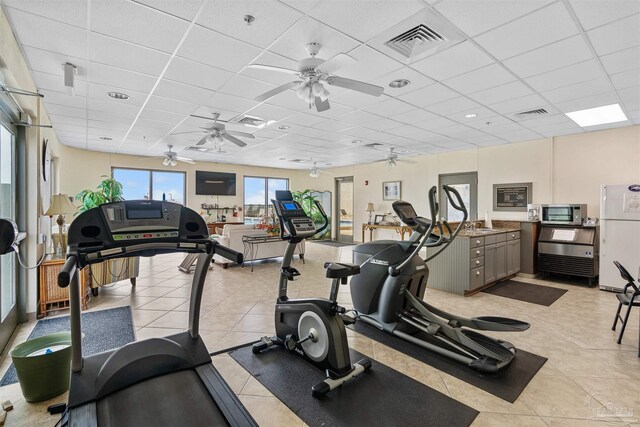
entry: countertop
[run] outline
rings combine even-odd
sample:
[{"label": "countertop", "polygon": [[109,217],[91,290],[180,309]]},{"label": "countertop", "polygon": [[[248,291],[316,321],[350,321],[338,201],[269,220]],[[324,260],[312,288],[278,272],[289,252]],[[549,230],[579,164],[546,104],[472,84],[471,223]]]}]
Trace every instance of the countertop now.
[{"label": "countertop", "polygon": [[462,230],[458,235],[458,237],[468,238],[475,237],[480,237],[500,234],[504,233],[520,231],[520,228],[495,228],[488,230],[477,230],[473,231],[469,230]]}]

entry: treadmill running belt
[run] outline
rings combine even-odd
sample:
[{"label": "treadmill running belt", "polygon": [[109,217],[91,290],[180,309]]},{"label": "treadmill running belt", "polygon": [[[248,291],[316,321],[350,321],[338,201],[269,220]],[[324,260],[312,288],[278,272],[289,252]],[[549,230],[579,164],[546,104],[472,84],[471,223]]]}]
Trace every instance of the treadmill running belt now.
[{"label": "treadmill running belt", "polygon": [[197,374],[194,370],[185,370],[147,380],[124,389],[100,400],[97,405],[98,426],[136,426],[228,426],[227,422],[218,409],[210,395]]},{"label": "treadmill running belt", "polygon": [[[548,359],[522,350],[518,350],[512,362],[502,370],[494,374],[479,372],[470,367],[395,336],[382,331],[362,321],[359,321],[347,327],[367,337],[403,353],[452,376],[507,401],[513,403]],[[438,343],[425,332],[420,332],[414,337],[431,342]]]},{"label": "treadmill running belt", "polygon": [[[300,357],[281,348],[274,347],[257,355],[253,354],[250,346],[230,351],[231,356],[309,426],[469,426],[479,413],[475,410],[373,359],[371,369],[359,377],[345,385],[330,392],[322,399],[317,399],[311,396],[311,387],[325,378],[324,373]],[[351,349],[352,361],[359,360],[365,356]]]}]

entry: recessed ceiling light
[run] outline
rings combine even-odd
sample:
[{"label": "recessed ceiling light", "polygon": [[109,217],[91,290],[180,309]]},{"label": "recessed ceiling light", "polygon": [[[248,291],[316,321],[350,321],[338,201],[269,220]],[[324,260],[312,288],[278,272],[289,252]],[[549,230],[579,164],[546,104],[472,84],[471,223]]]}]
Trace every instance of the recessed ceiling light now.
[{"label": "recessed ceiling light", "polygon": [[101,140],[108,141],[109,141],[113,140],[111,139],[113,138],[109,137],[102,136],[98,138]]},{"label": "recessed ceiling light", "polygon": [[116,99],[123,100],[129,99],[129,95],[119,92],[108,92],[107,95],[111,97]]},{"label": "recessed ceiling light", "polygon": [[410,84],[410,81],[406,79],[396,79],[398,80],[394,80],[389,83],[389,86],[393,88],[401,88],[406,86]]},{"label": "recessed ceiling light", "polygon": [[282,126],[278,126],[278,129],[282,130],[286,130],[290,128],[290,126],[284,125],[280,125]]},{"label": "recessed ceiling light", "polygon": [[466,113],[465,118],[473,118],[477,117],[477,114],[475,113],[469,113],[471,114],[467,114]]},{"label": "recessed ceiling light", "polygon": [[355,139],[350,142],[353,144],[357,144],[362,142],[362,141],[358,139]]},{"label": "recessed ceiling light", "polygon": [[626,116],[618,104],[611,104],[611,105],[581,110],[570,112],[565,114],[577,124],[582,127],[585,127],[618,122],[628,120]]}]

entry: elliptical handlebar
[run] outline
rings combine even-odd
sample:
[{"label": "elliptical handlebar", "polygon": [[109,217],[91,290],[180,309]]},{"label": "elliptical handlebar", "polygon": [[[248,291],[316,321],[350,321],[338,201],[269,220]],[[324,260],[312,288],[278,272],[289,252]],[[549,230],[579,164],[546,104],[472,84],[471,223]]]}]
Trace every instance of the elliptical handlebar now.
[{"label": "elliptical handlebar", "polygon": [[322,232],[327,228],[329,224],[329,220],[327,215],[319,201],[314,199],[314,203],[319,212],[323,219],[324,223],[321,227],[317,229],[316,234],[318,234]]}]

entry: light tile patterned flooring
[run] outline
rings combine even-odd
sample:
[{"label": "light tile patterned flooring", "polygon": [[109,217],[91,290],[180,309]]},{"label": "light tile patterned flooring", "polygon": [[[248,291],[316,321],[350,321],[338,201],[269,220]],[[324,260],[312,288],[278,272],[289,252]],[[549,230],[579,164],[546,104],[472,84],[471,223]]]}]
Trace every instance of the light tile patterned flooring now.
[{"label": "light tile patterned flooring", "polygon": [[[461,315],[500,315],[529,321],[532,327],[524,333],[501,333],[519,348],[550,358],[515,403],[511,404],[394,350],[349,331],[350,346],[355,349],[481,412],[473,426],[559,426],[640,425],[640,360],[637,356],[639,309],[634,311],[621,346],[615,343],[616,334],[610,330],[617,301],[613,294],[592,288],[531,279],[519,279],[569,290],[549,308],[482,293],[466,298],[428,289],[426,298],[436,306]],[[217,265],[207,276],[201,315],[201,335],[211,352],[258,339],[273,332],[273,307],[276,294],[279,265],[277,261],[259,263],[252,274],[249,268],[232,267],[226,270]],[[177,271],[182,255],[164,255],[149,259],[143,258],[137,288],[132,288],[128,281],[101,290],[100,295],[89,302],[91,311],[126,305],[132,306],[137,339],[173,334],[186,328],[189,292],[191,276]],[[261,426],[300,426],[305,424],[228,355],[213,357],[213,362]],[[350,247],[339,248],[309,243],[307,247],[307,261],[304,266],[297,259],[293,265],[301,271],[303,277],[290,285],[290,297],[328,296],[330,281],[324,277],[322,265],[326,260],[351,260]],[[7,414],[7,425],[54,425],[57,419],[45,412],[48,405],[66,400],[65,395],[37,404],[27,404],[22,397],[18,384],[0,388],[0,400],[12,399],[15,409]],[[11,346],[25,341],[36,322],[20,326]],[[343,285],[338,301],[349,307],[350,299],[348,287]],[[5,359],[0,366],[0,375],[5,372],[11,362]]]}]

